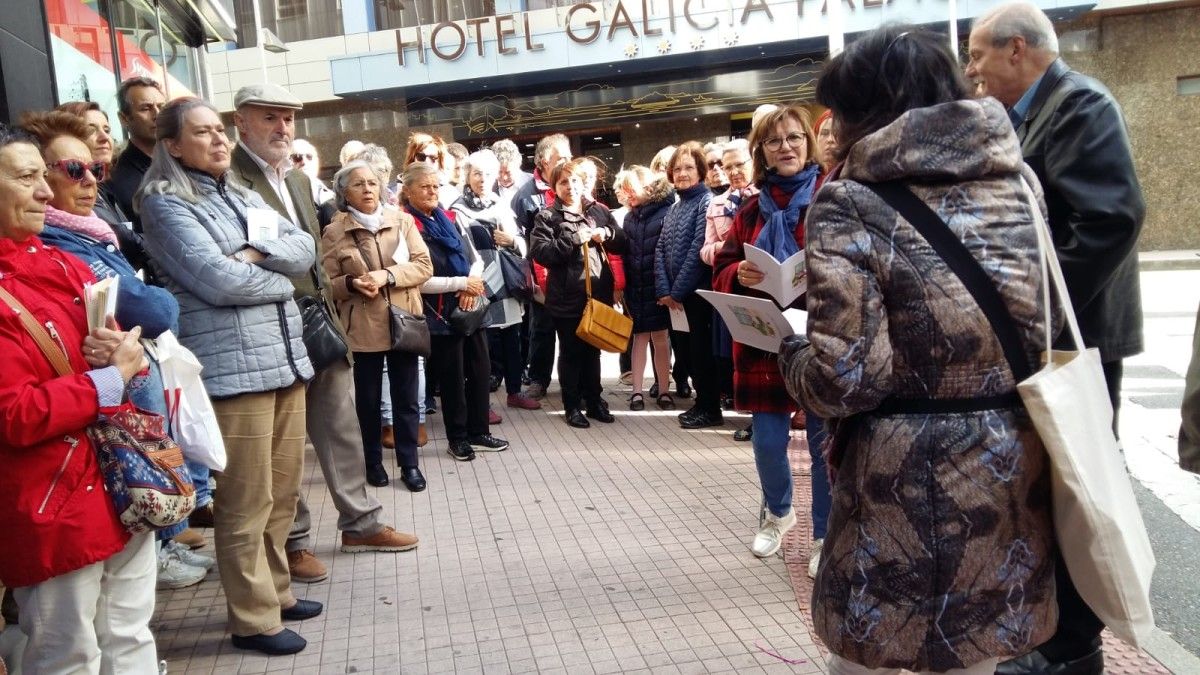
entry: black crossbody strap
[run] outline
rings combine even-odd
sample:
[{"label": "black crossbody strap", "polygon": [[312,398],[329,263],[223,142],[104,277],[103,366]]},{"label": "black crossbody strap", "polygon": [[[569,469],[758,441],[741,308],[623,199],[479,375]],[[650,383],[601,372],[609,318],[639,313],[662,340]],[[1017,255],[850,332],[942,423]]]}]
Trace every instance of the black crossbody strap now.
[{"label": "black crossbody strap", "polygon": [[1033,374],[1032,367],[1025,352],[1015,323],[994,283],[979,263],[935,211],[902,183],[892,181],[879,183],[861,183],[876,194],[908,221],[930,244],[963,283],[987,318],[1000,343],[1016,381],[1021,382]]}]

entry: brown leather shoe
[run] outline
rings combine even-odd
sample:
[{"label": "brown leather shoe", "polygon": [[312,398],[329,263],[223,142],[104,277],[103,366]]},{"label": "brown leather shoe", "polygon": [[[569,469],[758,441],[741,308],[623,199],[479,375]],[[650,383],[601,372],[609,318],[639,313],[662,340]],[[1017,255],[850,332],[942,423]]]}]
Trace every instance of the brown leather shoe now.
[{"label": "brown leather shoe", "polygon": [[309,550],[288,551],[287,555],[289,570],[292,580],[305,583],[313,583],[325,580],[328,576],[328,571],[324,564]]},{"label": "brown leather shoe", "polygon": [[425,423],[421,423],[418,428],[417,447],[424,447],[428,442],[428,436]]},{"label": "brown leather shoe", "polygon": [[381,441],[382,446],[389,449],[395,449],[395,439],[393,425],[382,426]]},{"label": "brown leather shoe", "polygon": [[410,550],[416,548],[419,540],[415,535],[399,532],[390,526],[386,526],[375,534],[367,537],[355,537],[347,533],[342,533],[342,540],[341,551],[348,553],[373,552],[397,552]]},{"label": "brown leather shoe", "polygon": [[189,528],[174,537],[173,540],[193,550],[203,548],[207,543],[205,536],[198,529]]}]

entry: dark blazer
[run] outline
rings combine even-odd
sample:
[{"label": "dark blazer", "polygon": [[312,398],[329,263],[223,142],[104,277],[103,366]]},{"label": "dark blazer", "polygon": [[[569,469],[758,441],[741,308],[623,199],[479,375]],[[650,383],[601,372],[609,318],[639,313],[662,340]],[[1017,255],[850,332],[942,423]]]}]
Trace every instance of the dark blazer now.
[{"label": "dark blazer", "polygon": [[1143,349],[1142,320],[1136,244],[1143,222],[1145,206],[1131,156],[1131,149],[1120,107],[1102,83],[1069,69],[1062,60],[1056,60],[1044,75],[1027,114],[1016,128],[1025,161],[1033,168],[1043,186],[1055,246],[1086,345],[1099,348],[1104,362],[1138,354]]},{"label": "dark blazer", "polygon": [[[299,221],[293,224],[313,237],[315,244],[316,262],[307,274],[291,278],[297,301],[302,297],[318,297],[324,302],[332,317],[337,317],[337,311],[329,295],[330,281],[320,262],[322,258],[322,229],[320,225],[316,205],[313,201],[311,179],[301,171],[293,170],[283,179],[292,200]],[[231,160],[231,171],[241,183],[260,195],[267,204],[285,218],[290,218],[290,214],[260,167],[242,145],[238,144],[234,149]],[[339,332],[344,332],[340,321],[332,321]]]}]

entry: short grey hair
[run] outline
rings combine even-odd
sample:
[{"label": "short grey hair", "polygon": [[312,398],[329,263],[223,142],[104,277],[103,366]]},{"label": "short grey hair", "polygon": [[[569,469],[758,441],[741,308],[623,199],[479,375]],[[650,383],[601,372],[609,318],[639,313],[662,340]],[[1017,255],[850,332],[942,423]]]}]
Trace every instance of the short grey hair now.
[{"label": "short grey hair", "polygon": [[360,160],[369,164],[374,172],[381,177],[384,184],[389,183],[394,166],[385,147],[373,143],[369,143],[364,146],[362,150],[351,158],[351,160]]},{"label": "short grey hair", "polygon": [[741,138],[735,138],[724,144],[722,155],[729,152],[734,151],[745,153],[747,157],[751,157],[750,147],[747,139]]},{"label": "short grey hair", "polygon": [[719,154],[723,154],[725,145],[722,143],[715,142],[711,142],[703,145],[703,151],[706,156],[712,152],[716,152]]},{"label": "short grey hair", "polygon": [[[462,164],[464,181],[468,176],[473,169],[480,169],[484,174],[495,176],[499,173],[500,162],[495,152],[489,149],[483,149],[472,153],[466,157]],[[490,185],[484,189],[490,189]]]},{"label": "short grey hair", "polygon": [[[440,170],[438,167],[431,165],[426,162],[413,162],[403,169],[401,177],[402,186],[412,185],[418,180],[428,175],[432,175],[439,176]],[[408,204],[407,195],[405,195],[402,187],[401,195],[403,203]]]},{"label": "short grey hair", "polygon": [[365,146],[363,142],[356,139],[345,142],[339,152],[339,164],[344,165],[353,159],[356,155],[362,151]]},{"label": "short grey hair", "polygon": [[383,193],[387,184],[387,177],[379,174],[372,165],[362,160],[356,159],[348,162],[336,173],[333,179],[333,188],[335,196],[335,205],[339,211],[346,211],[348,204],[345,198],[345,191],[348,186],[351,174],[357,169],[367,169],[376,177],[380,184],[380,190],[379,199],[381,203],[387,200]]},{"label": "short grey hair", "polygon": [[520,168],[523,161],[522,155],[517,145],[511,139],[503,139],[493,144],[491,148],[501,166]]},{"label": "short grey hair", "polygon": [[1058,38],[1052,23],[1048,16],[1039,8],[1027,2],[1011,2],[996,7],[986,12],[974,21],[973,28],[985,28],[990,31],[991,43],[994,47],[1002,47],[1015,37],[1021,37],[1029,47],[1055,55],[1059,54]]},{"label": "short grey hair", "polygon": [[535,160],[539,163],[548,158],[552,150],[562,147],[570,148],[570,141],[564,134],[556,133],[541,138],[538,142],[535,148]]}]

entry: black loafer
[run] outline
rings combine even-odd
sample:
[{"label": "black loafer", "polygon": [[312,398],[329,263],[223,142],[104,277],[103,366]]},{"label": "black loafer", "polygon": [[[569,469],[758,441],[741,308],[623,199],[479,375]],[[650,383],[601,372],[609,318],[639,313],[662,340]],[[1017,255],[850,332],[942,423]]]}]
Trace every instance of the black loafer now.
[{"label": "black loafer", "polygon": [[615,421],[615,417],[610,412],[606,403],[602,401],[598,403],[587,407],[586,412],[586,416],[603,423],[611,423]]},{"label": "black loafer", "polygon": [[273,635],[260,634],[249,636],[232,635],[232,643],[235,648],[257,651],[269,655],[285,655],[298,653],[307,646],[307,641],[295,632],[285,628],[280,633]]},{"label": "black loafer", "polygon": [[675,394],[677,398],[681,398],[686,399],[691,398],[693,391],[691,386],[685,384],[681,386],[677,386]]},{"label": "black loafer", "polygon": [[477,448],[483,451],[491,451],[496,452],[503,451],[509,448],[509,443],[505,440],[489,434],[470,436],[468,442],[473,449]]},{"label": "black loafer", "polygon": [[376,465],[367,468],[367,480],[370,485],[376,487],[383,487],[389,485],[389,477],[382,465]]},{"label": "black loafer", "polygon": [[471,461],[475,459],[475,453],[471,446],[467,440],[451,441],[447,451],[455,460],[462,461]]},{"label": "black loafer", "polygon": [[425,490],[427,485],[426,480],[418,467],[409,467],[401,469],[401,481],[410,492],[420,492]]},{"label": "black loafer", "polygon": [[685,411],[677,415],[677,418],[681,423],[685,421],[698,415],[700,410],[695,406],[693,406]]},{"label": "black loafer", "polygon": [[651,386],[647,393],[648,393],[649,397],[654,398],[659,398],[659,386],[657,382]]},{"label": "black loafer", "polygon": [[696,429],[708,427],[722,426],[724,423],[723,416],[719,413],[699,413],[694,416],[680,421],[680,426],[685,429]]},{"label": "black loafer", "polygon": [[590,428],[590,423],[580,409],[573,409],[566,412],[566,422],[571,426],[577,428]]},{"label": "black loafer", "polygon": [[1051,662],[1046,657],[1036,650],[1017,658],[1002,662],[997,667],[995,673],[1001,675],[1104,675],[1104,659],[1102,649],[1098,649],[1082,657],[1067,662]]},{"label": "black loafer", "polygon": [[295,605],[289,608],[281,609],[281,618],[285,621],[301,621],[314,618],[322,613],[324,607],[320,602],[308,600],[298,599]]},{"label": "black loafer", "polygon": [[740,442],[751,441],[753,436],[752,426],[748,426],[738,430],[733,434],[733,439]]}]

